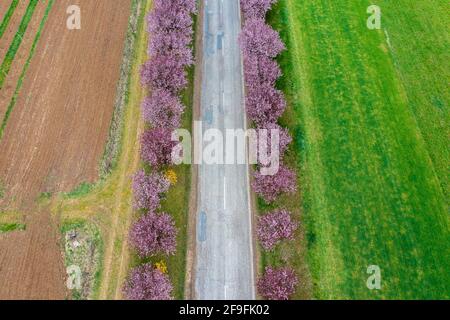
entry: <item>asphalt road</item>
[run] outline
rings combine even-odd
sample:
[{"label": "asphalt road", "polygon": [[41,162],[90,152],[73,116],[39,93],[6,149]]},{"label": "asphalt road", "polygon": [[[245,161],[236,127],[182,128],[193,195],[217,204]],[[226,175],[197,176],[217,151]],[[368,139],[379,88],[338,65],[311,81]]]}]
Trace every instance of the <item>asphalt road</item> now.
[{"label": "asphalt road", "polygon": [[[199,166],[198,205],[196,245],[195,294],[196,299],[228,300],[239,299],[255,299],[253,253],[249,193],[248,166],[243,164],[203,164]],[[238,39],[241,26],[241,20],[238,0],[205,0],[205,14],[203,36],[203,75],[201,109],[201,115],[203,122],[203,132],[210,128],[220,129],[225,134],[225,129],[246,129],[243,85],[242,62]]]}]

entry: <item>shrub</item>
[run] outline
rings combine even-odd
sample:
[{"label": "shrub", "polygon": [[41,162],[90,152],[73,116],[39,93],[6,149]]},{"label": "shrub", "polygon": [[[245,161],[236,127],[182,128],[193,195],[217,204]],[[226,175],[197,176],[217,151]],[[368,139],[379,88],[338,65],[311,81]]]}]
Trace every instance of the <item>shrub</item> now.
[{"label": "shrub", "polygon": [[176,144],[176,142],[171,140],[172,130],[165,128],[156,128],[152,129],[149,129],[144,132],[141,138],[142,149],[141,150],[141,156],[142,160],[148,163],[153,166],[157,167],[163,165],[167,165],[172,163],[172,151]]},{"label": "shrub", "polygon": [[160,203],[162,195],[169,190],[170,182],[167,178],[162,175],[158,173],[154,173],[150,175],[146,175],[145,170],[139,170],[134,176],[132,186],[134,197],[134,208],[138,210],[144,209],[153,212],[160,207]]},{"label": "shrub", "polygon": [[264,274],[258,281],[257,285],[258,293],[265,298],[269,300],[288,300],[291,295],[295,292],[295,289],[298,283],[298,279],[293,270],[289,268],[282,268],[276,269],[269,267],[267,267]]},{"label": "shrub", "polygon": [[254,179],[252,183],[253,190],[268,203],[273,202],[280,194],[285,193],[291,193],[296,191],[296,174],[292,171],[284,166],[285,165],[280,165],[278,172],[274,175],[262,175],[258,170],[254,174]]},{"label": "shrub", "polygon": [[296,222],[292,221],[290,212],[286,210],[277,210],[266,214],[259,218],[257,226],[256,231],[258,238],[261,243],[262,247],[266,250],[270,250],[283,239],[287,239],[292,240],[295,232],[298,226]]},{"label": "shrub", "polygon": [[150,213],[143,215],[131,228],[129,237],[131,246],[133,247],[142,258],[159,254],[168,254],[166,255],[174,254],[176,250],[176,242],[177,230],[174,222],[171,216],[165,213],[157,214],[151,211]]},{"label": "shrub", "polygon": [[165,172],[165,176],[168,181],[169,181],[171,185],[175,185],[178,181],[178,177],[175,171],[170,169]]},{"label": "shrub", "polygon": [[154,127],[174,129],[179,127],[184,107],[176,96],[174,96],[171,92],[161,89],[159,90],[154,90],[150,97],[145,98],[141,107],[144,120],[150,123]]},{"label": "shrub", "polygon": [[131,272],[125,283],[123,290],[125,297],[129,300],[171,300],[173,299],[172,295],[173,287],[168,276],[159,270],[155,268],[149,263],[135,268]]}]

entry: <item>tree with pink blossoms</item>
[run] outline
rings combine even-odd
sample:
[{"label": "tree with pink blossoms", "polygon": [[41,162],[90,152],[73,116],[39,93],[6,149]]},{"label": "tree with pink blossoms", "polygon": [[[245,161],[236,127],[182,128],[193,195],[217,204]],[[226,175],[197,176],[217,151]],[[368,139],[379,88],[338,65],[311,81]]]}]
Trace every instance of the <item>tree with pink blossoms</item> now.
[{"label": "tree with pink blossoms", "polygon": [[170,55],[158,55],[153,57],[142,66],[141,71],[141,84],[150,86],[153,90],[160,89],[164,89],[175,94],[186,87],[187,83],[186,73],[184,67],[177,58],[176,56]]},{"label": "tree with pink blossoms", "polygon": [[244,14],[244,17],[246,20],[252,18],[265,18],[266,13],[270,10],[273,4],[277,2],[277,0],[241,0],[241,8]]},{"label": "tree with pink blossoms", "polygon": [[[266,156],[271,153],[272,143],[272,131],[276,130],[278,133],[278,145],[279,159],[283,159],[284,154],[292,140],[291,136],[288,129],[282,127],[275,123],[268,123],[261,127],[257,127],[258,145],[258,159],[261,159],[261,153],[265,150],[261,148],[261,144],[266,144]],[[259,163],[260,165],[264,164]]]},{"label": "tree with pink blossoms", "polygon": [[153,212],[160,207],[160,203],[162,198],[162,195],[168,191],[170,187],[170,183],[168,179],[163,175],[159,173],[154,173],[147,175],[144,170],[139,170],[133,177],[132,187],[133,191],[134,199],[134,208],[137,210],[145,210]]},{"label": "tree with pink blossoms", "polygon": [[256,230],[257,236],[262,246],[266,250],[272,250],[274,246],[280,242],[285,239],[292,240],[294,236],[295,231],[297,230],[298,224],[291,219],[291,215],[289,211],[285,210],[276,210],[259,217]]},{"label": "tree with pink blossoms", "polygon": [[272,175],[265,175],[261,174],[259,170],[254,173],[254,177],[252,185],[254,192],[264,199],[268,203],[272,203],[277,197],[283,193],[292,193],[296,191],[296,174],[291,170],[284,166],[285,165],[280,164],[279,170],[276,174]]},{"label": "tree with pink blossoms", "polygon": [[282,268],[276,269],[271,267],[267,267],[262,277],[258,280],[257,285],[258,293],[263,297],[269,300],[288,300],[295,292],[296,287],[298,283],[298,279],[295,273],[292,269],[288,268]]},{"label": "tree with pink blossoms", "polygon": [[187,36],[183,34],[176,32],[171,32],[170,34],[166,34],[160,33],[152,34],[149,44],[148,54],[152,57],[163,56],[169,54],[176,59],[180,65],[184,67],[189,66],[193,64],[193,55],[192,50],[189,46],[192,39],[191,36]]},{"label": "tree with pink blossoms", "polygon": [[153,267],[151,263],[148,263],[141,266],[134,268],[131,272],[125,283],[123,290],[124,296],[129,300],[171,300],[173,299],[172,295],[173,287],[168,276],[159,270]]},{"label": "tree with pink blossoms", "polygon": [[174,222],[171,216],[165,213],[157,213],[151,212],[144,215],[131,227],[129,238],[131,246],[136,250],[140,257],[144,258],[158,254],[168,254],[166,255],[174,254],[176,250],[176,242],[177,230]]},{"label": "tree with pink blossoms", "polygon": [[258,86],[247,88],[246,105],[248,115],[252,121],[254,121],[258,126],[262,127],[270,123],[276,123],[279,117],[284,113],[286,106],[286,102],[283,93],[280,91],[267,84],[262,84]]},{"label": "tree with pink blossoms", "polygon": [[280,54],[285,48],[284,44],[281,39],[278,33],[268,25],[267,25],[263,19],[249,19],[245,24],[239,37],[239,42],[245,57],[246,56],[254,55],[259,56],[265,56],[270,58],[274,58]]},{"label": "tree with pink blossoms", "polygon": [[148,122],[153,127],[174,129],[179,127],[184,107],[181,103],[178,97],[174,96],[170,91],[162,89],[152,91],[151,96],[145,98],[141,107],[144,120]]},{"label": "tree with pink blossoms", "polygon": [[158,167],[163,165],[167,165],[172,164],[172,149],[176,146],[176,142],[171,140],[172,130],[165,128],[153,128],[145,131],[141,138],[141,156],[142,160],[153,166]]},{"label": "tree with pink blossoms", "polygon": [[188,34],[192,34],[193,30],[192,26],[193,22],[191,15],[197,13],[196,0],[153,0],[153,8],[147,18],[148,28],[148,32],[152,34],[160,32],[168,33],[172,31],[182,31]]},{"label": "tree with pink blossoms", "polygon": [[281,71],[278,63],[274,60],[265,56],[250,55],[244,57],[244,73],[246,86],[249,88],[253,88],[257,87],[261,85],[274,86],[276,82],[281,75]]}]

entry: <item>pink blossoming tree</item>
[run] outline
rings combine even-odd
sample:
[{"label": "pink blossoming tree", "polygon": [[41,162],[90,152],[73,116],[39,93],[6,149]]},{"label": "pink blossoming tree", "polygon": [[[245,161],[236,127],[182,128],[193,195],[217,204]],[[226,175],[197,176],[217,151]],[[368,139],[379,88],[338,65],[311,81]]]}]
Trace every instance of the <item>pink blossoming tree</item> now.
[{"label": "pink blossoming tree", "polygon": [[254,192],[264,199],[268,203],[273,202],[277,197],[283,193],[291,193],[296,191],[296,174],[291,170],[284,166],[281,163],[278,172],[274,175],[262,175],[258,170],[254,174],[254,179],[252,185]]},{"label": "pink blossoming tree", "polygon": [[263,19],[250,19],[246,21],[239,38],[240,45],[245,56],[249,56],[253,55],[260,56],[265,56],[270,58],[274,58],[280,54],[285,48],[285,47],[278,33],[268,25],[267,25]]},{"label": "pink blossoming tree", "polygon": [[179,99],[170,92],[163,89],[152,91],[151,96],[145,98],[142,104],[142,113],[144,120],[151,124],[154,127],[175,129],[175,128],[179,127],[184,108]]},{"label": "pink blossoming tree", "polygon": [[176,242],[177,230],[175,226],[175,223],[170,215],[164,213],[158,214],[151,212],[144,215],[131,227],[129,238],[131,246],[132,246],[142,258],[159,254],[174,254],[176,250]]},{"label": "pink blossoming tree", "polygon": [[274,88],[270,85],[264,84],[257,86],[248,88],[247,92],[246,101],[247,112],[250,118],[259,126],[263,127],[269,123],[275,123],[285,110],[286,104],[283,93],[281,91]]},{"label": "pink blossoming tree", "polygon": [[289,211],[285,210],[276,210],[260,217],[257,224],[256,232],[259,240],[262,246],[266,250],[272,250],[274,246],[284,239],[292,240],[295,232],[298,226],[298,224],[291,219],[291,215]]},{"label": "pink blossoming tree", "polygon": [[169,190],[170,184],[169,180],[161,174],[155,173],[148,175],[143,170],[139,170],[134,176],[132,186],[134,198],[134,208],[138,210],[142,210],[142,209],[153,212],[160,207],[160,202],[163,194]]},{"label": "pink blossoming tree", "polygon": [[142,160],[148,163],[153,166],[158,167],[164,165],[168,165],[172,163],[172,151],[177,142],[171,140],[172,131],[167,128],[153,128],[145,131],[141,138],[141,156]]},{"label": "pink blossoming tree", "polygon": [[124,295],[128,300],[171,300],[173,299],[172,295],[173,287],[168,276],[148,263],[133,269],[126,281],[123,289]]},{"label": "pink blossoming tree", "polygon": [[266,14],[271,8],[273,4],[277,2],[277,0],[241,0],[241,8],[244,14],[244,17],[246,20],[252,18],[264,18]]},{"label": "pink blossoming tree", "polygon": [[157,55],[143,65],[141,71],[141,84],[150,86],[153,90],[160,89],[164,89],[175,94],[186,87],[187,83],[186,73],[184,67],[177,58],[176,56],[170,55]]},{"label": "pink blossoming tree", "polygon": [[258,293],[265,298],[269,300],[288,300],[292,294],[294,294],[296,287],[298,283],[298,279],[295,273],[292,269],[288,268],[282,268],[276,269],[269,267],[267,267],[264,274],[258,281],[257,285]]}]

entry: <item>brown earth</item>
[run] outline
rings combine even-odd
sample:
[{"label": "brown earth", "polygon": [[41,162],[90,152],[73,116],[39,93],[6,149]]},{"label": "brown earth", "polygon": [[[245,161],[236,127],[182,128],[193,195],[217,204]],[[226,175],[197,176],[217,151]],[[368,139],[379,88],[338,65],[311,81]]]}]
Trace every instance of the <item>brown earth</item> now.
[{"label": "brown earth", "polygon": [[[8,106],[14,94],[17,83],[27,60],[37,32],[47,7],[47,2],[39,2],[34,12],[31,20],[25,33],[21,44],[17,52],[5,81],[0,91],[0,121],[2,121]],[[9,42],[6,46],[6,39],[0,39],[0,51],[4,46],[9,48]],[[10,22],[15,19],[20,21],[21,17],[16,12]]]},{"label": "brown earth", "polygon": [[[16,8],[2,37],[0,43],[0,64],[3,60],[15,35],[18,30],[19,26],[28,6],[29,2],[27,1],[20,1]],[[4,8],[5,12],[0,13],[1,17],[5,14],[9,7],[9,6]]]},{"label": "brown earth", "polygon": [[[0,205],[18,208],[30,207],[41,192],[69,191],[82,182],[94,182],[98,177],[98,166],[108,134],[111,119],[125,36],[131,4],[130,0],[57,0],[54,4],[15,107],[12,113],[0,144],[0,178],[6,190],[6,197],[0,201]],[[67,7],[74,4],[81,7],[81,30],[70,30],[66,29]]]},{"label": "brown earth", "polygon": [[65,299],[67,295],[64,278],[65,274],[59,241],[59,236],[55,230],[57,230],[50,218],[49,214],[39,213],[28,218],[26,231],[12,232],[4,235],[0,235],[0,300],[13,299]]},{"label": "brown earth", "polygon": [[2,22],[5,15],[9,8],[12,1],[13,0],[4,0],[0,1],[0,23]]}]

